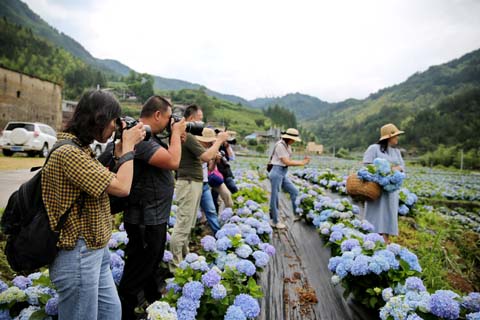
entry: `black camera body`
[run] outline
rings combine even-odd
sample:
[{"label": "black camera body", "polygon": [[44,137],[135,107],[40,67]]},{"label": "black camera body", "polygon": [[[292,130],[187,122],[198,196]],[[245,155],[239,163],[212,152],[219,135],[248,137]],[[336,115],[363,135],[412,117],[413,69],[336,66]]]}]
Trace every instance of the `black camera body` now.
[{"label": "black camera body", "polygon": [[230,165],[228,159],[226,157],[225,151],[221,150],[220,152],[221,156],[221,161],[224,166],[229,167]]},{"label": "black camera body", "polygon": [[[117,139],[121,139],[123,131],[123,130],[127,130],[132,128],[133,127],[138,124],[138,120],[128,116],[124,116],[126,117],[118,118],[117,121],[117,128],[115,134],[115,140]],[[151,128],[149,125],[144,125],[144,130],[145,128],[146,134],[144,140],[144,141],[148,141],[151,137],[152,133]],[[122,121],[125,122],[126,126],[124,127],[123,128]]]},{"label": "black camera body", "polygon": [[[185,131],[194,135],[201,136],[204,128],[204,123],[200,121],[195,121],[193,122],[186,122],[186,129]],[[171,119],[173,119],[175,123],[181,121],[182,117],[177,115],[172,114]],[[171,127],[167,125],[167,132],[171,133]]]}]

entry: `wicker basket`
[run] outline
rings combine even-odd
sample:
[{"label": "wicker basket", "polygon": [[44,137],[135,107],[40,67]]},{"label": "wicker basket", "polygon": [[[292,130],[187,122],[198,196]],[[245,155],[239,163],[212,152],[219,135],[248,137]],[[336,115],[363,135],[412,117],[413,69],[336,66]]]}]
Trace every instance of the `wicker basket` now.
[{"label": "wicker basket", "polygon": [[382,191],[380,186],[374,182],[367,182],[363,181],[357,177],[355,173],[348,176],[346,183],[346,190],[349,195],[353,198],[358,201],[373,201],[377,200],[380,196]]}]

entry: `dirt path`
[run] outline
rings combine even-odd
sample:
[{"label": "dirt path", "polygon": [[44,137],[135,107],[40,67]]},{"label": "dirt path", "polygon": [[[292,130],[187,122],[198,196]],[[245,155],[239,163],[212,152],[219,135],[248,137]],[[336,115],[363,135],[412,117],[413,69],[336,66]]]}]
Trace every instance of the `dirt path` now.
[{"label": "dirt path", "polygon": [[331,278],[332,274],[327,267],[330,256],[330,250],[324,247],[323,241],[316,232],[314,227],[303,222],[293,222],[291,215],[291,205],[289,199],[282,194],[279,207],[283,221],[287,225],[287,229],[274,232],[273,243],[276,249],[276,255],[264,272],[260,274],[259,281],[264,290],[265,295],[261,302],[261,312],[259,319],[265,320],[276,319],[294,320],[319,319],[342,319],[351,320],[378,319],[377,313],[372,313],[353,303],[342,298],[342,288],[331,285]]}]

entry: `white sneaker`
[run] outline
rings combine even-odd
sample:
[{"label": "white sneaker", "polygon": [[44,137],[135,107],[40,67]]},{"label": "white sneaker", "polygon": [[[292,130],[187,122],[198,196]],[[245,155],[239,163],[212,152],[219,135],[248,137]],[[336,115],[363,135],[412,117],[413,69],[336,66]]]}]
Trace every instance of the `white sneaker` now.
[{"label": "white sneaker", "polygon": [[275,228],[280,229],[285,229],[286,227],[286,225],[281,222],[278,222],[275,226]]}]

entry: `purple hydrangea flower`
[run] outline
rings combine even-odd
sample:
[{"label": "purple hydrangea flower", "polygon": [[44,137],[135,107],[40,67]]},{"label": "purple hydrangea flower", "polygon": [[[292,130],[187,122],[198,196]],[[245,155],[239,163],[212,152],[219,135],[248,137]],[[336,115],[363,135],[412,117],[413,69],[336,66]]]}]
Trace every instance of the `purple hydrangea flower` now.
[{"label": "purple hydrangea flower", "polygon": [[276,251],[275,247],[267,243],[261,243],[259,246],[261,250],[268,254],[269,256],[273,257],[275,255]]},{"label": "purple hydrangea flower", "polygon": [[251,233],[253,234],[248,234],[245,238],[245,242],[249,245],[253,246],[258,245],[261,241],[257,234],[255,234]]},{"label": "purple hydrangea flower", "polygon": [[341,243],[341,251],[343,252],[350,251],[355,247],[359,247],[360,245],[358,240],[356,239],[347,239]]}]

